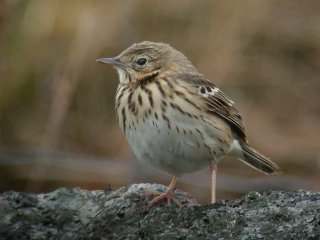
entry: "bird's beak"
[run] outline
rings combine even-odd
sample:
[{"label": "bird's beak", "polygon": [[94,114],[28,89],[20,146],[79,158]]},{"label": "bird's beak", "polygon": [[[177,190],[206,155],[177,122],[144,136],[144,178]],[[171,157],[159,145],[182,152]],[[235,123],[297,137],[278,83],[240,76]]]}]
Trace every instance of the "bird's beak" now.
[{"label": "bird's beak", "polygon": [[126,65],[120,61],[118,57],[114,57],[110,58],[101,58],[96,60],[96,62],[99,62],[105,64],[110,64],[114,66],[115,67],[123,68],[127,66]]}]

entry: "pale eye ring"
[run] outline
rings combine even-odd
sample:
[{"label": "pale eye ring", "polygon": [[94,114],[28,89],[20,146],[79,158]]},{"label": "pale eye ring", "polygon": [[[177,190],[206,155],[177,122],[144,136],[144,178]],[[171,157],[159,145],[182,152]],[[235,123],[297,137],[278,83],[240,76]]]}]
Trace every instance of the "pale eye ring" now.
[{"label": "pale eye ring", "polygon": [[147,63],[147,59],[145,58],[140,58],[137,60],[137,64],[141,66],[145,65]]}]

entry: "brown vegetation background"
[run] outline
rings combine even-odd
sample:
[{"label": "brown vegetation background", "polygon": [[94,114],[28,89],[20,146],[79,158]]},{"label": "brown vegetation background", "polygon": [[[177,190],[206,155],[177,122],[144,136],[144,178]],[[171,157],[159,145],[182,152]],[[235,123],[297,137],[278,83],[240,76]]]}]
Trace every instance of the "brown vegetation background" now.
[{"label": "brown vegetation background", "polygon": [[[0,191],[10,190],[40,192],[49,191],[61,186],[70,187],[78,186],[91,189],[102,189],[109,186],[117,187],[136,182],[157,182],[167,184],[171,177],[150,167],[141,165],[135,159],[117,124],[114,108],[115,91],[118,82],[116,73],[112,68],[95,63],[96,58],[114,56],[133,43],[145,40],[166,42],[185,53],[194,65],[233,99],[244,117],[250,141],[259,150],[271,158],[283,168],[283,175],[268,177],[254,171],[235,159],[226,159],[219,164],[218,181],[218,198],[233,198],[252,190],[280,189],[287,190],[303,188],[320,191],[320,1],[252,0],[202,1],[156,1],[54,0],[1,0],[0,5]],[[182,177],[176,186],[188,192],[202,202],[208,202],[210,194],[210,181],[209,170]]]}]

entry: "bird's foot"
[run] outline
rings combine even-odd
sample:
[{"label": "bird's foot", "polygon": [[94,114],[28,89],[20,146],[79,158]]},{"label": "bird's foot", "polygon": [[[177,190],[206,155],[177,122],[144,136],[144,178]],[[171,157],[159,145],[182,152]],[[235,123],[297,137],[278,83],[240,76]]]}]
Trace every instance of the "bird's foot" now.
[{"label": "bird's foot", "polygon": [[179,200],[175,197],[172,191],[173,190],[168,190],[164,193],[157,191],[145,190],[143,194],[146,195],[157,195],[156,197],[151,200],[148,204],[148,207],[150,207],[157,203],[158,202],[164,199],[167,199],[168,206],[171,206],[171,201],[172,201],[176,204],[177,204],[181,209],[182,205]]}]

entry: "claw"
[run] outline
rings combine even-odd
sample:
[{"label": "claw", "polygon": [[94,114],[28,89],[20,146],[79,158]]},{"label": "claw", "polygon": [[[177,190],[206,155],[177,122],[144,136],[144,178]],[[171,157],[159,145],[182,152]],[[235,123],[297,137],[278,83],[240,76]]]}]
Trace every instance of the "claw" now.
[{"label": "claw", "polygon": [[145,195],[157,195],[156,197],[151,200],[148,204],[149,207],[153,206],[155,204],[160,201],[164,199],[167,199],[168,206],[171,206],[171,201],[172,201],[181,208],[182,206],[182,205],[178,199],[174,196],[173,192],[174,186],[177,180],[176,176],[175,178],[174,176],[171,182],[168,187],[167,191],[164,193],[158,191],[154,191],[146,190],[142,193]]},{"label": "claw", "polygon": [[172,201],[181,208],[182,206],[182,205],[178,199],[174,196],[173,192],[168,189],[169,190],[164,193],[163,193],[155,191],[146,192],[143,194],[150,195],[158,195],[149,202],[148,205],[150,207],[162,200],[165,199],[167,199],[167,202],[168,206],[171,206],[171,201]]}]

